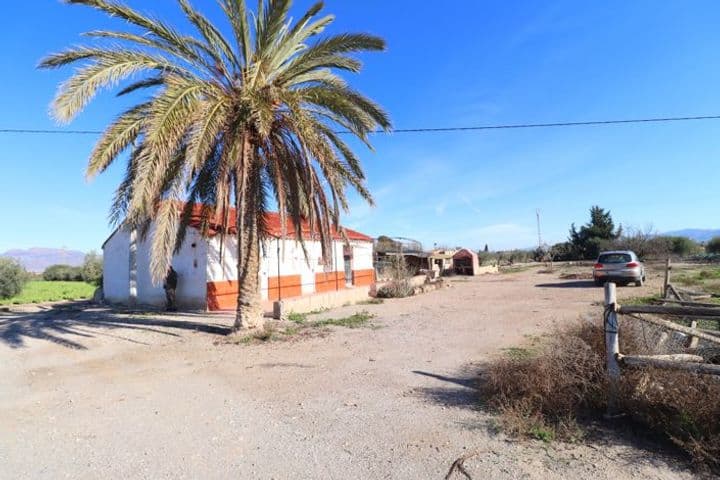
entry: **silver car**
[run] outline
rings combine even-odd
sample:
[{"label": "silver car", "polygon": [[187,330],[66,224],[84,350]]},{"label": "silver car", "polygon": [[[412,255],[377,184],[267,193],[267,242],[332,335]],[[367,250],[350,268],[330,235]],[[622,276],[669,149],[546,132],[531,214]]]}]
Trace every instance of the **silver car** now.
[{"label": "silver car", "polygon": [[642,286],[646,279],[644,266],[633,251],[626,250],[622,251],[608,251],[600,253],[593,269],[593,279],[595,284],[599,286],[608,281],[617,282],[615,283],[626,285],[631,282],[634,282],[636,286]]}]

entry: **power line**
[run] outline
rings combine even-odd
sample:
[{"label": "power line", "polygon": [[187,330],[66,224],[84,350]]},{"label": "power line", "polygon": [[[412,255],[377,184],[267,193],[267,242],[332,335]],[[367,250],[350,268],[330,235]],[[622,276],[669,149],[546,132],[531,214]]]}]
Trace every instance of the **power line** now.
[{"label": "power line", "polygon": [[[390,132],[386,132],[382,130],[377,130],[373,133],[421,133],[454,132],[511,129],[544,128],[586,126],[597,126],[619,124],[662,123],[685,121],[718,120],[720,115],[707,115],[705,116],[661,117],[633,119],[618,119],[589,121],[567,122],[539,123],[506,124],[472,126],[415,128],[395,129]],[[1,128],[0,134],[54,134],[77,135],[97,135],[104,132],[95,130],[62,130]],[[352,133],[346,130],[335,132],[343,134]]]},{"label": "power line", "polygon": [[7,128],[5,129],[0,129],[0,133],[11,134],[65,134],[72,135],[70,134],[83,135],[97,135],[103,133],[102,131],[86,130],[65,130],[33,129],[17,129]]},{"label": "power line", "polygon": [[[710,115],[708,116],[665,117],[634,119],[619,119],[592,121],[570,122],[542,123],[509,124],[503,125],[470,126],[464,127],[414,128],[416,129],[401,129],[393,130],[394,133],[411,133],[434,132],[463,131],[470,131],[500,129],[544,128],[555,127],[589,126],[598,125],[624,124],[641,123],[656,123],[669,122],[707,120],[715,120],[720,119],[720,115]],[[382,133],[381,130],[375,133]]]}]

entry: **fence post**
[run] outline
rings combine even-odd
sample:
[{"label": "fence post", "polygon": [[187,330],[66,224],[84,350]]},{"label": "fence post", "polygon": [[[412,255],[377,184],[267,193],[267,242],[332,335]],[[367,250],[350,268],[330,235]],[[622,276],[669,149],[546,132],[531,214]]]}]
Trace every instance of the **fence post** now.
[{"label": "fence post", "polygon": [[616,413],[616,394],[618,385],[620,378],[620,367],[618,363],[617,356],[619,352],[618,319],[616,309],[617,298],[616,297],[616,284],[611,282],[605,283],[605,303],[604,326],[606,349],[607,370],[609,379],[609,387],[608,404],[606,417],[613,417]]},{"label": "fence post", "polygon": [[664,282],[662,295],[664,299],[668,297],[668,287],[670,283],[670,259],[669,255],[666,259],[665,265]]}]

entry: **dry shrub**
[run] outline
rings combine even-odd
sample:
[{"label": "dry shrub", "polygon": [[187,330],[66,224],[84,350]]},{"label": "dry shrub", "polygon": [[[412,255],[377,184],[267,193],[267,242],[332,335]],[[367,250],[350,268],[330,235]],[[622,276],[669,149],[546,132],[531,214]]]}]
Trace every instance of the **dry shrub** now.
[{"label": "dry shrub", "polygon": [[378,289],[375,296],[382,299],[387,298],[403,298],[414,295],[414,290],[409,280],[405,279],[399,280],[392,280]]},{"label": "dry shrub", "polygon": [[[500,427],[508,434],[547,440],[558,439],[573,440],[579,436],[578,419],[600,416],[606,411],[608,384],[605,368],[604,332],[601,324],[583,321],[560,330],[546,341],[530,350],[512,349],[512,355],[498,358],[489,364],[482,377],[480,391],[486,406],[498,413]],[[653,369],[623,369],[618,395],[618,408],[635,420],[647,426],[649,430],[670,439],[693,458],[697,464],[720,474],[720,379],[710,375],[698,375],[685,372]],[[660,330],[640,325],[636,322],[621,322],[621,351],[639,354],[656,353],[654,346]]]},{"label": "dry shrub", "polygon": [[413,295],[414,291],[410,280],[411,278],[405,259],[401,254],[391,260],[390,271],[390,281],[378,289],[376,293],[376,297],[381,298],[403,298]]},{"label": "dry shrub", "polygon": [[574,438],[578,432],[573,420],[587,412],[599,409],[606,403],[606,378],[604,372],[603,334],[601,328],[589,322],[583,322],[559,332],[529,355],[516,355],[500,358],[491,363],[483,376],[480,389],[489,407],[501,413],[499,422],[509,433],[543,439],[562,438]]},{"label": "dry shrub", "polygon": [[708,467],[720,474],[720,379],[709,375],[700,375],[686,372],[655,369],[642,370],[625,370],[621,380],[619,405],[622,410],[652,429],[665,435],[690,455],[696,463]]}]

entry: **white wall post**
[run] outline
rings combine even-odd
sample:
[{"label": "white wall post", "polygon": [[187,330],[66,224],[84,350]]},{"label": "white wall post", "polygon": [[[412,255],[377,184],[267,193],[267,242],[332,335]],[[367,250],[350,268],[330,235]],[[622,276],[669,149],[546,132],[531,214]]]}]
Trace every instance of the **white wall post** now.
[{"label": "white wall post", "polygon": [[607,416],[613,416],[616,412],[616,397],[617,389],[620,378],[620,368],[617,356],[619,352],[618,318],[616,310],[617,299],[616,296],[616,284],[611,282],[605,283],[605,301],[604,324],[606,351],[607,370],[609,379],[609,389]]},{"label": "white wall post", "polygon": [[137,247],[138,249],[137,240],[137,230],[134,226],[130,232],[129,241],[129,278],[128,305],[132,307],[136,305],[137,301]]}]

